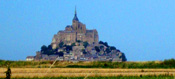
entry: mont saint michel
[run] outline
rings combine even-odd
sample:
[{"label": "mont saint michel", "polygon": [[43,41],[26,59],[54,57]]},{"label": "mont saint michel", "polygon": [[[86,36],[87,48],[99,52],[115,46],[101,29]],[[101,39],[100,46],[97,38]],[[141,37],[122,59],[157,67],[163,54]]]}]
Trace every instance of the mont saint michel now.
[{"label": "mont saint michel", "polygon": [[125,61],[127,60],[124,53],[123,54],[120,50],[113,46],[108,45],[108,43],[107,42],[99,41],[99,37],[98,32],[96,29],[87,29],[86,25],[79,21],[76,10],[75,8],[75,13],[72,21],[72,25],[67,25],[65,28],[65,30],[58,31],[58,33],[53,36],[51,44],[47,46],[45,45],[42,46],[40,51],[38,51],[36,52],[36,56],[27,56],[26,60],[29,61],[42,61],[49,60],[54,61],[52,60],[65,61],[107,61],[120,62]]}]

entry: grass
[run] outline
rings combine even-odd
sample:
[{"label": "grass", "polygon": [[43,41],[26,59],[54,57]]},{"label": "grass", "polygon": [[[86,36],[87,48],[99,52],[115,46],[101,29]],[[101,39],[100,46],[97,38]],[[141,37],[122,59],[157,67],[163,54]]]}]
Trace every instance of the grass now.
[{"label": "grass", "polygon": [[[141,68],[146,68],[144,69],[151,68],[155,68],[153,69],[159,68],[157,69],[161,68],[168,69],[173,68],[171,69],[175,68],[175,59],[168,59],[170,60],[159,61],[155,61],[139,62],[111,62],[107,61],[105,62],[100,61],[86,62],[81,62],[75,63],[67,61],[58,61],[54,64],[53,68],[124,68],[131,69],[136,68],[134,69]],[[10,61],[0,60],[0,68],[4,68],[8,65],[10,65],[11,68],[47,68],[54,62],[52,61]]]},{"label": "grass", "polygon": [[[92,77],[106,77],[123,76],[141,76],[139,75],[146,76],[148,75],[153,76],[165,75],[168,76],[175,76],[175,69],[118,69],[96,68],[50,68],[52,69],[44,68],[11,68],[12,74],[12,78],[31,78],[40,77],[38,78],[47,77],[87,77],[85,76]],[[4,78],[5,77],[5,73],[4,73],[6,70],[6,68],[0,68],[0,78]]]},{"label": "grass", "polygon": [[[174,76],[170,76],[160,75],[158,76],[124,76],[110,77],[88,77],[85,79],[175,79],[175,77]],[[84,79],[84,77],[46,77],[40,78],[34,77],[36,78],[11,78],[14,79]],[[4,78],[0,78],[1,79],[2,79]]]},{"label": "grass", "polygon": [[76,63],[70,62],[64,61],[66,62],[61,61],[57,61],[51,69],[48,69],[49,67],[53,62],[54,61],[8,61],[0,60],[0,78],[5,78],[5,73],[4,73],[7,69],[6,70],[6,65],[10,65],[12,73],[12,78],[15,79],[21,78],[22,79],[46,79],[50,77],[52,78],[50,79],[82,79],[85,77],[87,77],[87,79],[130,79],[175,79],[175,60],[173,59],[169,59],[171,60],[158,61],[138,62],[80,62]]}]

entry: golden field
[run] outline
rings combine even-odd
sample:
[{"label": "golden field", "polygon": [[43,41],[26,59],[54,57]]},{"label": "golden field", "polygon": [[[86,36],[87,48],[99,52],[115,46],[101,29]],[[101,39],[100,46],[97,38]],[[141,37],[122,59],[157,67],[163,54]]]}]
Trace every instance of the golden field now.
[{"label": "golden field", "polygon": [[[175,69],[110,69],[104,68],[106,69],[102,68],[50,68],[52,69],[46,68],[11,68],[12,74],[12,78],[27,77],[33,78],[34,77],[83,77],[90,76],[88,77],[101,76],[108,76],[106,77],[113,76],[132,76],[149,75],[174,75],[175,77]],[[4,72],[8,69],[4,68],[0,68],[0,78],[4,78],[5,77],[5,73]]]}]

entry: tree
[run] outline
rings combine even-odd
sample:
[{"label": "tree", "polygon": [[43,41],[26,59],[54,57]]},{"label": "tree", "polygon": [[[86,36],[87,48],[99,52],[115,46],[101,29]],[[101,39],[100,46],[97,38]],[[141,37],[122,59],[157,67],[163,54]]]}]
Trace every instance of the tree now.
[{"label": "tree", "polygon": [[8,67],[6,73],[5,71],[6,75],[6,79],[10,79],[11,75],[11,70],[9,66]]},{"label": "tree", "polygon": [[104,44],[103,41],[99,41],[99,44]]},{"label": "tree", "polygon": [[55,52],[59,51],[58,50],[58,48],[52,50]]},{"label": "tree", "polygon": [[89,44],[87,41],[85,42],[83,42],[83,46],[86,48]]},{"label": "tree", "polygon": [[58,52],[59,56],[63,56],[65,54],[62,52]]},{"label": "tree", "polygon": [[67,45],[66,47],[66,51],[71,51],[72,50],[72,46]]},{"label": "tree", "polygon": [[95,50],[98,52],[100,52],[100,50],[98,46],[95,46]]},{"label": "tree", "polygon": [[112,52],[111,51],[109,47],[107,48],[106,49],[107,54],[108,53]]},{"label": "tree", "polygon": [[78,43],[82,42],[80,41],[82,40],[77,40]]},{"label": "tree", "polygon": [[121,50],[117,49],[116,48],[117,52],[121,52],[119,51]]},{"label": "tree", "polygon": [[53,55],[54,53],[54,51],[52,50],[47,50],[42,54]]},{"label": "tree", "polygon": [[102,44],[106,46],[106,47],[110,47],[109,46],[107,42],[100,41],[99,44]]},{"label": "tree", "polygon": [[46,51],[48,49],[47,46],[43,45],[41,48],[41,51]]},{"label": "tree", "polygon": [[87,54],[86,50],[85,52],[84,50],[83,54]]},{"label": "tree", "polygon": [[71,46],[76,46],[75,43],[72,43]]},{"label": "tree", "polygon": [[48,45],[48,49],[51,50],[52,50],[52,46],[50,45]]},{"label": "tree", "polygon": [[86,53],[85,49],[80,50],[84,53],[82,54],[87,54],[87,51]]},{"label": "tree", "polygon": [[60,48],[62,48],[64,44],[64,42],[60,42],[59,45]]},{"label": "tree", "polygon": [[127,61],[126,57],[124,53],[122,53],[122,61]]},{"label": "tree", "polygon": [[106,42],[103,44],[107,47],[109,47],[108,43]]},{"label": "tree", "polygon": [[117,49],[113,46],[111,46],[110,48],[111,50],[115,50]]},{"label": "tree", "polygon": [[104,46],[100,46],[100,49],[104,49]]}]

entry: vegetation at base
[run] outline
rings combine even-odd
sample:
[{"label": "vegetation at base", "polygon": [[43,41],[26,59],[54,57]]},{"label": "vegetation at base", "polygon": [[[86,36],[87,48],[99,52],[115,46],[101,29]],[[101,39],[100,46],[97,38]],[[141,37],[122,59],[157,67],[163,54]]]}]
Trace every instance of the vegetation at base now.
[{"label": "vegetation at base", "polygon": [[[150,75],[146,76],[139,75],[141,76],[123,76],[109,77],[88,77],[85,79],[174,79],[175,77],[174,76],[170,76],[162,75],[156,76],[152,75],[154,76],[148,76]],[[34,77],[36,78],[10,78],[13,79],[84,79],[84,77],[48,77],[40,78]],[[4,79],[2,78],[0,78],[0,79]]]},{"label": "vegetation at base", "polygon": [[[78,40],[76,42],[71,44],[72,45],[67,45],[63,42],[60,42],[57,46],[57,47],[53,49],[52,46],[52,45],[45,46],[47,45],[45,45],[41,46],[41,50],[40,50],[42,54],[51,55],[57,55],[62,56],[65,54],[62,52],[67,52],[68,53],[73,50],[73,46],[76,46],[76,43],[82,43],[85,49],[86,48],[90,45],[87,41],[82,42],[84,41]],[[109,46],[107,42],[100,41],[99,44],[102,44],[104,46],[95,46],[95,49],[98,54],[102,49],[104,52],[107,52],[107,54],[111,53],[112,50],[117,50],[115,51],[120,52],[120,50],[113,46]],[[83,51],[84,55],[85,54],[89,53],[87,51]],[[58,52],[58,49],[62,49],[62,51]],[[126,57],[122,57],[125,58],[123,61],[126,61]],[[108,47],[105,49],[104,51],[104,47]],[[122,56],[126,56],[124,54],[124,52]]]},{"label": "vegetation at base", "polygon": [[[52,49],[52,46],[51,45],[45,46],[47,45],[43,45],[41,48],[41,52],[42,54],[51,55],[57,55],[62,56],[65,54],[63,53],[64,51],[68,53],[72,50],[72,47],[76,44],[74,43],[71,45],[64,45],[64,42],[60,42],[62,43],[59,43],[57,48],[56,49]],[[63,48],[65,49],[59,52],[58,51],[59,48],[60,48],[64,49]]]},{"label": "vegetation at base", "polygon": [[146,62],[92,62],[91,65],[69,65],[66,67],[75,68],[175,68],[175,59],[168,59],[170,60],[165,60],[161,62],[152,61]]},{"label": "vegetation at base", "polygon": [[[171,59],[167,60],[161,61],[156,61],[140,62],[111,62],[103,61],[105,62],[100,61],[88,62],[84,62],[82,61],[75,63],[67,61],[57,61],[53,67],[56,68],[175,68],[175,59]],[[47,68],[54,62],[52,61],[10,61],[0,60],[0,68],[2,67],[6,68],[7,65],[10,65],[10,67],[19,68]]]}]

